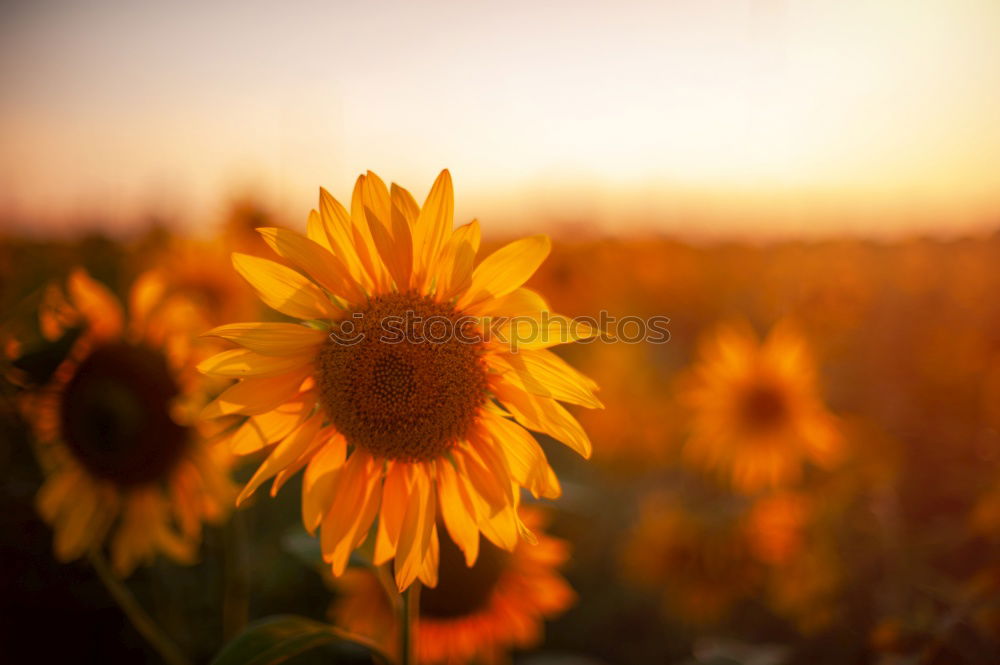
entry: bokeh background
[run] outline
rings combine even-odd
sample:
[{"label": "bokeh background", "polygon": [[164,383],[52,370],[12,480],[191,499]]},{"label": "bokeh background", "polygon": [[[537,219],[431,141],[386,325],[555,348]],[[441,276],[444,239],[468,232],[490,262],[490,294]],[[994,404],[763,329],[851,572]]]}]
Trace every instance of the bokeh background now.
[{"label": "bokeh background", "polygon": [[[369,168],[423,196],[441,167],[453,171],[458,221],[479,218],[490,246],[529,230],[553,235],[554,253],[531,283],[566,315],[669,316],[668,344],[589,344],[558,351],[599,382],[605,410],[577,413],[594,440],[595,458],[587,463],[544,441],[565,496],[550,506],[553,532],[574,547],[565,574],[580,596],[534,652],[514,655],[521,663],[984,664],[1000,662],[1000,122],[1000,5],[989,0],[840,2],[410,3],[37,3],[15,0],[0,6],[0,319],[5,358],[30,349],[41,381],[66,349],[42,343],[35,314],[43,289],[78,264],[122,295],[143,269],[165,267],[193,298],[252,320],[260,313],[227,263],[230,250],[269,255],[252,228],[279,225],[301,230],[322,184],[343,202],[357,174]],[[830,464],[805,464],[802,476],[773,488],[744,491],[685,460],[694,415],[683,396],[703,343],[725,324],[747,325],[760,336],[793,322],[816,369],[810,383],[837,423],[842,453]],[[34,515],[33,499],[41,480],[27,429],[14,408],[16,385],[4,380],[0,447],[1,661],[157,662],[86,565],[54,562],[49,529]],[[297,522],[297,479],[273,500],[258,500],[223,527],[209,530],[198,567],[163,564],[136,572],[128,584],[198,663],[217,651],[226,627],[217,608],[226,592],[246,595],[250,618],[287,611],[323,619],[334,593],[317,570],[318,551]]]}]

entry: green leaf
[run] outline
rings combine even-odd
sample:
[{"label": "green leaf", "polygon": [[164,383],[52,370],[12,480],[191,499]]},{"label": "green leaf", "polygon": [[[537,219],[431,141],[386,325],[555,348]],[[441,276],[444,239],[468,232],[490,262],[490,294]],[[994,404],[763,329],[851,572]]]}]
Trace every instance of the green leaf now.
[{"label": "green leaf", "polygon": [[376,644],[371,641],[328,624],[293,615],[279,615],[266,618],[253,623],[224,647],[212,662],[212,665],[271,665],[283,662],[292,657],[311,649],[336,642],[351,643],[370,653],[376,662],[390,665],[392,661]]}]

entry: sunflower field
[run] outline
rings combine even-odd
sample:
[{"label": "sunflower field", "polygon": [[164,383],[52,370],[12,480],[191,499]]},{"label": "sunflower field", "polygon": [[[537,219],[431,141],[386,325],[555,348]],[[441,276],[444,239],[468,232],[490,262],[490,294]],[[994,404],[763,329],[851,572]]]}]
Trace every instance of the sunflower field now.
[{"label": "sunflower field", "polygon": [[443,170],[428,192],[413,192],[367,172],[342,203],[324,190],[303,224],[245,200],[209,235],[154,224],[132,236],[0,234],[0,466],[1,660],[5,662],[242,663],[521,664],[984,665],[1000,661],[1000,235],[981,234],[947,240],[924,238],[692,242],[659,233],[612,235],[559,232],[508,238],[488,221],[456,219],[451,173]]}]

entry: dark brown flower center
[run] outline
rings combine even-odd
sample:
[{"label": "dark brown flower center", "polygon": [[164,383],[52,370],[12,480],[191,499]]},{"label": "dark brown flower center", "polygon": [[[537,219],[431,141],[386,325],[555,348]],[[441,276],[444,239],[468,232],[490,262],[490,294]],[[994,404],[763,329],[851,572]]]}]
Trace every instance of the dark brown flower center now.
[{"label": "dark brown flower center", "polygon": [[756,431],[763,431],[777,428],[785,419],[788,412],[788,407],[785,396],[774,386],[763,384],[749,389],[743,397],[740,407],[743,423],[750,429]]},{"label": "dark brown flower center", "polygon": [[93,475],[121,486],[134,486],[163,480],[182,456],[188,444],[190,432],[170,417],[170,403],[180,392],[162,354],[146,347],[120,343],[98,346],[82,361],[63,391],[60,406],[60,423],[62,438],[79,463]]},{"label": "dark brown flower center", "polygon": [[481,358],[482,344],[474,320],[462,316],[451,307],[414,293],[395,293],[379,296],[336,323],[318,356],[316,377],[322,405],[331,421],[352,445],[360,446],[376,456],[413,462],[437,458],[466,436],[487,396],[486,370]]},{"label": "dark brown flower center", "polygon": [[486,608],[497,584],[509,564],[510,554],[494,545],[484,538],[481,538],[478,558],[472,567],[466,566],[464,555],[444,529],[440,529],[440,540],[439,577],[437,586],[433,588],[427,587],[421,589],[419,599],[420,615],[429,618],[448,619],[466,616]]}]

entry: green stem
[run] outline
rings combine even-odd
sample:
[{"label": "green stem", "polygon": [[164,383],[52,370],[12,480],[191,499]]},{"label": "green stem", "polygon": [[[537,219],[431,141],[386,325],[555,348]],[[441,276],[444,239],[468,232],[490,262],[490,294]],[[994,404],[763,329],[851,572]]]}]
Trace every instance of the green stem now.
[{"label": "green stem", "polygon": [[87,557],[107,590],[136,629],[156,651],[168,665],[191,665],[188,660],[145,611],[125,585],[112,571],[103,555],[98,550],[92,550]]},{"label": "green stem", "polygon": [[419,611],[419,601],[420,585],[419,581],[415,581],[402,594],[400,625],[400,665],[416,665],[416,622]]}]

